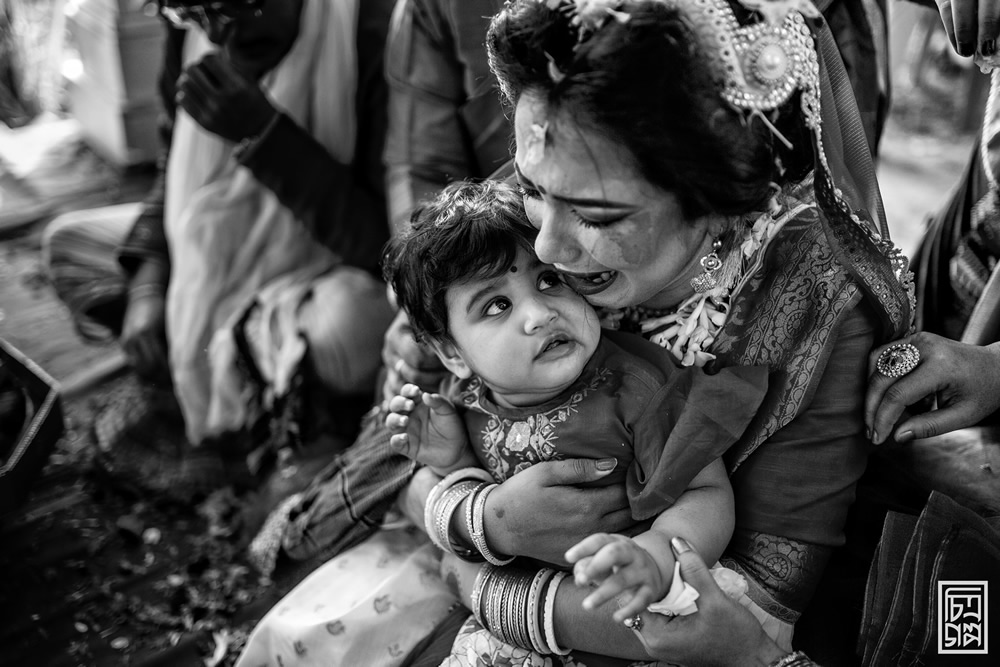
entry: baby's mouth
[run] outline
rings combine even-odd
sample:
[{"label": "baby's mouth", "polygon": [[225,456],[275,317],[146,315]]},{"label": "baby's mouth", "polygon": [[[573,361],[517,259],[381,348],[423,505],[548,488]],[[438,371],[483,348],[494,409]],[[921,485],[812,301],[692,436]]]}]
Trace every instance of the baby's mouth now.
[{"label": "baby's mouth", "polygon": [[536,357],[540,357],[551,351],[569,343],[570,339],[564,335],[560,334],[555,336],[548,340]]}]

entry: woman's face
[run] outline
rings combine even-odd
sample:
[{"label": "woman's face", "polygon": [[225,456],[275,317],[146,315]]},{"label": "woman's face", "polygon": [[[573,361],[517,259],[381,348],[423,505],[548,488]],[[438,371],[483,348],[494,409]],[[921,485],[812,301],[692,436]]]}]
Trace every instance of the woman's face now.
[{"label": "woman's face", "polygon": [[706,221],[685,221],[677,197],[647,181],[637,169],[628,150],[597,133],[576,124],[566,113],[549,114],[547,104],[536,95],[525,91],[515,109],[516,167],[524,191],[527,214],[539,233],[534,246],[540,260],[564,272],[570,284],[594,305],[614,307],[643,304],[653,307],[670,307],[691,293],[690,279],[701,271],[698,259],[708,252],[710,243]]}]

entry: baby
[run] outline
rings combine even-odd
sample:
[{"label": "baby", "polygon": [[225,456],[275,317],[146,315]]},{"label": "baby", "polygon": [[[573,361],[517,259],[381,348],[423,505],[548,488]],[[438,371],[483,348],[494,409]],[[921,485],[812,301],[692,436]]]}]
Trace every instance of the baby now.
[{"label": "baby", "polygon": [[[668,542],[680,530],[711,561],[718,558],[733,532],[733,495],[721,460],[702,469],[687,487],[698,492],[685,504],[698,503],[712,520],[688,522],[684,512],[670,512],[677,499],[657,492],[657,481],[669,476],[669,463],[661,455],[669,436],[686,438],[682,442],[733,442],[737,436],[717,427],[698,410],[685,416],[685,406],[702,398],[713,405],[747,403],[747,395],[738,394],[733,383],[707,384],[702,369],[675,369],[668,352],[634,335],[602,333],[594,308],[563,282],[554,268],[539,261],[532,248],[536,232],[525,217],[522,197],[513,187],[499,182],[455,183],[414,213],[411,228],[389,244],[383,272],[418,337],[430,345],[453,376],[432,394],[408,384],[390,403],[386,423],[394,446],[442,475],[465,466],[485,467],[499,483],[537,462],[565,458],[615,458],[619,466],[602,482],[626,484],[634,520],[649,527],[633,537],[603,534],[589,536],[566,553],[579,583],[596,587],[583,603],[588,610],[619,596],[615,619],[622,622],[667,595],[674,575],[674,559]],[[718,387],[734,386],[730,396],[718,395]]]}]

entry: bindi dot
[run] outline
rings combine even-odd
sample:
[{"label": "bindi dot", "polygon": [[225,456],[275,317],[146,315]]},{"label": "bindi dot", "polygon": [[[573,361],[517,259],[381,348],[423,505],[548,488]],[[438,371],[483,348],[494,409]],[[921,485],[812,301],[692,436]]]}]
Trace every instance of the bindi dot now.
[{"label": "bindi dot", "polygon": [[511,266],[510,271],[512,273],[516,273],[517,271],[518,270],[516,266]]}]

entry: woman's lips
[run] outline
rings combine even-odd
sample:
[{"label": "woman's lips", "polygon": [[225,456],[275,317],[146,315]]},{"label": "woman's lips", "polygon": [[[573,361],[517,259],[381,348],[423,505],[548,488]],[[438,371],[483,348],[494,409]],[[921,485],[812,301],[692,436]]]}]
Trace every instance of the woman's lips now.
[{"label": "woman's lips", "polygon": [[576,291],[583,296],[587,296],[599,293],[608,288],[617,278],[619,272],[613,271],[604,271],[602,272],[588,273],[584,274],[576,273],[562,272],[562,274],[569,285]]}]

